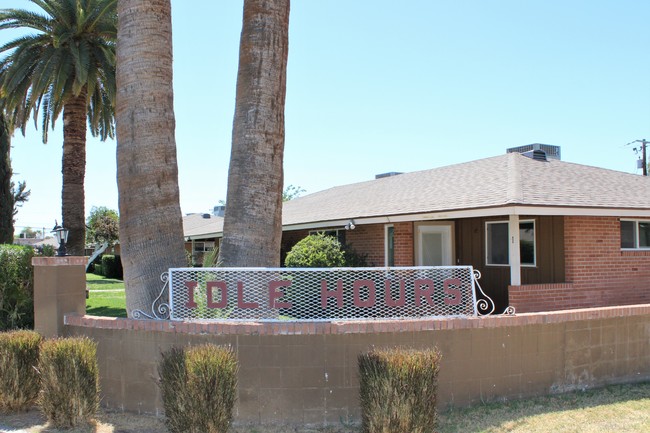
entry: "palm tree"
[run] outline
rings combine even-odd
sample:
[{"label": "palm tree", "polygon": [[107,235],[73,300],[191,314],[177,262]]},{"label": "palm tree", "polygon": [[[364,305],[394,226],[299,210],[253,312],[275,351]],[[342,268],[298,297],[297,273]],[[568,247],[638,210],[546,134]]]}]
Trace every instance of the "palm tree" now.
[{"label": "palm tree", "polygon": [[54,128],[56,120],[63,112],[62,205],[62,224],[69,229],[68,251],[74,255],[83,255],[85,235],[84,179],[85,175],[87,119],[92,134],[104,140],[114,136],[115,58],[116,22],[116,0],[29,0],[43,10],[43,14],[19,9],[5,9],[0,12],[0,29],[20,28],[34,30],[35,33],[19,37],[0,47],[0,53],[8,53],[0,62],[0,87],[4,95],[7,113],[11,114],[24,135],[29,118],[33,115],[36,125],[39,109],[42,113],[43,142],[47,143],[49,127]]},{"label": "palm tree", "polygon": [[13,221],[14,198],[12,190],[12,185],[11,181],[12,173],[10,155],[10,136],[8,123],[2,110],[0,108],[0,244],[9,244],[13,243],[13,234],[14,230]]},{"label": "palm tree", "polygon": [[119,21],[116,71],[117,81],[116,117],[117,131],[117,161],[120,225],[119,230],[128,315],[133,316],[135,310],[150,311],[153,302],[162,287],[160,275],[170,267],[184,266],[186,262],[182,226],[182,216],[180,208],[175,138],[175,118],[173,108],[171,7],[170,0],[118,0]]},{"label": "palm tree", "polygon": [[220,264],[226,266],[280,266],[281,218],[283,191],[284,119],[290,0],[245,0],[241,39],[231,157],[228,178],[227,203],[225,214],[223,237],[220,249]]}]

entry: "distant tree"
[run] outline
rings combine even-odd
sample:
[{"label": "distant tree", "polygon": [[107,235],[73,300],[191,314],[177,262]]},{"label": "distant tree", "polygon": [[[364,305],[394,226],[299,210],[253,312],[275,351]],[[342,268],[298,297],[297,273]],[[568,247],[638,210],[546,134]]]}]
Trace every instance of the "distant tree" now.
[{"label": "distant tree", "polygon": [[28,0],[42,9],[38,12],[20,9],[0,9],[0,29],[28,29],[32,32],[9,41],[0,46],[0,53],[6,54],[0,61],[0,87],[5,99],[6,114],[12,113],[16,128],[21,128],[24,135],[30,117],[33,115],[35,122],[38,111],[42,111],[42,127],[43,141],[47,142],[49,128],[53,128],[59,116],[63,117],[62,198],[62,225],[70,230],[67,246],[68,253],[83,256],[85,243],[84,183],[86,160],[86,134],[88,125],[92,134],[104,139],[114,136],[115,60],[116,22],[116,0]]},{"label": "distant tree", "polygon": [[282,199],[283,202],[289,201],[300,196],[302,193],[306,192],[306,190],[299,186],[289,185],[283,190]]},{"label": "distant tree", "polygon": [[41,231],[33,229],[32,227],[25,227],[20,233],[21,238],[25,238],[32,239],[37,238],[41,235]]},{"label": "distant tree", "polygon": [[118,241],[119,237],[119,217],[117,211],[103,206],[99,207],[93,206],[86,222],[87,226],[86,235],[86,242],[95,244],[107,242],[112,245]]},{"label": "distant tree", "polygon": [[10,135],[8,126],[5,120],[4,112],[0,111],[0,244],[10,244],[13,242],[14,224],[13,215],[14,217],[14,199],[11,180],[12,174],[10,155]]}]

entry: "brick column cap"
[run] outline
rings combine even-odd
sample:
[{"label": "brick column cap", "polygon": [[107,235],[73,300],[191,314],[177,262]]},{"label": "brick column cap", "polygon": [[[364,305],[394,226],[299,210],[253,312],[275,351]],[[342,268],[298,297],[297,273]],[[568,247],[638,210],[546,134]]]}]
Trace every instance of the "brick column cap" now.
[{"label": "brick column cap", "polygon": [[80,265],[85,266],[88,262],[88,257],[82,256],[65,256],[61,257],[56,256],[52,257],[32,257],[32,266],[75,266]]}]

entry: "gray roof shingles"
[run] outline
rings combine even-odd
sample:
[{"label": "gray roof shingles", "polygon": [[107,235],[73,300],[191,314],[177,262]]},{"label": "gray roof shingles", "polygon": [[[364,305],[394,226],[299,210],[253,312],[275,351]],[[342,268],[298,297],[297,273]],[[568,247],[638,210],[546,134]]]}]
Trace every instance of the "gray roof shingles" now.
[{"label": "gray roof shingles", "polygon": [[[650,178],[616,171],[555,160],[538,161],[516,153],[509,154],[448,166],[330,188],[326,190],[300,197],[285,203],[283,209],[283,226],[349,219],[403,215],[498,207],[512,205],[548,207],[626,209],[650,210]],[[199,214],[184,218],[185,235],[190,236],[205,233],[221,233],[223,220],[220,216],[203,219]]]}]

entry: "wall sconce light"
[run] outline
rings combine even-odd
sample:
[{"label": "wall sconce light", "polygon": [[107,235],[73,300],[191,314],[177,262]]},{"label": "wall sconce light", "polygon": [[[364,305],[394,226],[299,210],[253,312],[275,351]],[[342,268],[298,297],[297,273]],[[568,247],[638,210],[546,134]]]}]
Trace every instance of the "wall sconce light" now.
[{"label": "wall sconce light", "polygon": [[55,225],[51,233],[53,233],[59,244],[59,247],[57,251],[57,256],[67,256],[66,248],[66,244],[68,239],[69,230],[61,226],[60,227],[55,219]]},{"label": "wall sconce light", "polygon": [[354,230],[356,227],[354,223],[354,220],[351,219],[345,226],[345,229],[348,230]]}]

